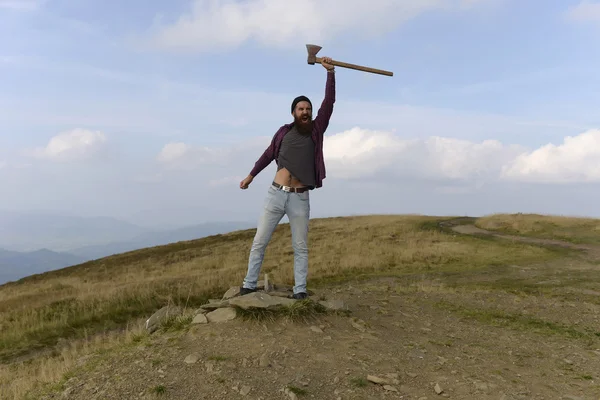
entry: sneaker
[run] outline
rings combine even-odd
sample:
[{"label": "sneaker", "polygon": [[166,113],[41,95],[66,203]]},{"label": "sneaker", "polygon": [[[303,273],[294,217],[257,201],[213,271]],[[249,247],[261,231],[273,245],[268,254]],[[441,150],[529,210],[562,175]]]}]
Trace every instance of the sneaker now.
[{"label": "sneaker", "polygon": [[242,287],[240,289],[240,296],[242,296],[251,293],[255,292],[257,291],[256,287],[255,289],[251,289]]},{"label": "sneaker", "polygon": [[301,292],[299,293],[297,293],[293,294],[292,298],[295,299],[299,300],[306,299],[308,297],[307,293]]}]

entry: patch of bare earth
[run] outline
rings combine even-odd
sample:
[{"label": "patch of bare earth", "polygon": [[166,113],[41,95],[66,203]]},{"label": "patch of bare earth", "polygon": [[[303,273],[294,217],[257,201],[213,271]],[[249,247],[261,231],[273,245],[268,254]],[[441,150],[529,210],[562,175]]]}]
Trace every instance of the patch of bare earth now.
[{"label": "patch of bare earth", "polygon": [[[44,398],[95,399],[230,399],[234,398],[265,399],[313,398],[320,399],[375,399],[379,398],[430,399],[442,397],[461,399],[596,399],[600,396],[600,343],[592,328],[598,329],[598,306],[590,303],[585,311],[545,297],[523,297],[495,290],[464,290],[433,283],[412,284],[397,278],[391,278],[341,286],[317,293],[328,298],[343,299],[352,312],[351,316],[327,315],[306,323],[293,323],[282,320],[266,323],[236,319],[230,322],[191,326],[187,331],[153,335],[136,345],[97,358],[90,368],[74,374],[66,384],[63,391]],[[526,314],[522,319],[504,321],[500,318],[489,318],[486,313],[495,308],[506,315]],[[551,324],[565,314],[579,314],[579,322],[571,320],[563,326]],[[548,327],[538,322],[529,327],[531,321],[549,321]]]}]

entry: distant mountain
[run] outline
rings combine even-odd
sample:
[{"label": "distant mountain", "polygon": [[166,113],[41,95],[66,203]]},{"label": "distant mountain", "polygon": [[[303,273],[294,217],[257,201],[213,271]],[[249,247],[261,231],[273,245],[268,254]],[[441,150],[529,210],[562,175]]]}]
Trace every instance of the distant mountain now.
[{"label": "distant mountain", "polygon": [[19,252],[0,249],[0,284],[17,280],[26,276],[44,272],[82,263],[86,260],[83,258],[72,254],[55,252],[47,249],[43,249],[31,252]]},{"label": "distant mountain", "polygon": [[65,251],[70,248],[132,240],[134,238],[150,230],[114,218],[106,217],[82,217],[43,213],[30,213],[0,212],[0,247],[16,251],[28,252],[43,248],[48,248],[58,252]]},{"label": "distant mountain", "polygon": [[237,230],[252,228],[255,224],[248,222],[212,222],[166,231],[157,231],[144,233],[131,240],[125,241],[115,241],[107,244],[87,246],[68,250],[69,253],[83,258],[87,260],[92,260],[119,253],[182,241],[192,240],[216,234],[222,234]]}]

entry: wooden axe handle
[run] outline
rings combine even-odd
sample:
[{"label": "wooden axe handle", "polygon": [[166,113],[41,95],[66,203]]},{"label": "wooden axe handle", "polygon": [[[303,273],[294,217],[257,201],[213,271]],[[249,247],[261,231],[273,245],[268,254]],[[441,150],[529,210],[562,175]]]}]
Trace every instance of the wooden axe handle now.
[{"label": "wooden axe handle", "polygon": [[[330,64],[337,66],[368,72],[389,76],[393,76],[393,72],[362,66],[343,62],[334,60],[332,60]],[[321,64],[322,59],[321,57],[316,57],[316,62]]]}]

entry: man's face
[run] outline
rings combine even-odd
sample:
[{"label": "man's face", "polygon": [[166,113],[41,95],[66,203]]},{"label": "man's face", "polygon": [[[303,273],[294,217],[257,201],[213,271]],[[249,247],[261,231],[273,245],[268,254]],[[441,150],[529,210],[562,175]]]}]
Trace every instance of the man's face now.
[{"label": "man's face", "polygon": [[310,103],[305,101],[300,101],[296,106],[294,112],[294,119],[296,124],[301,127],[310,127],[312,120],[312,109]]}]

